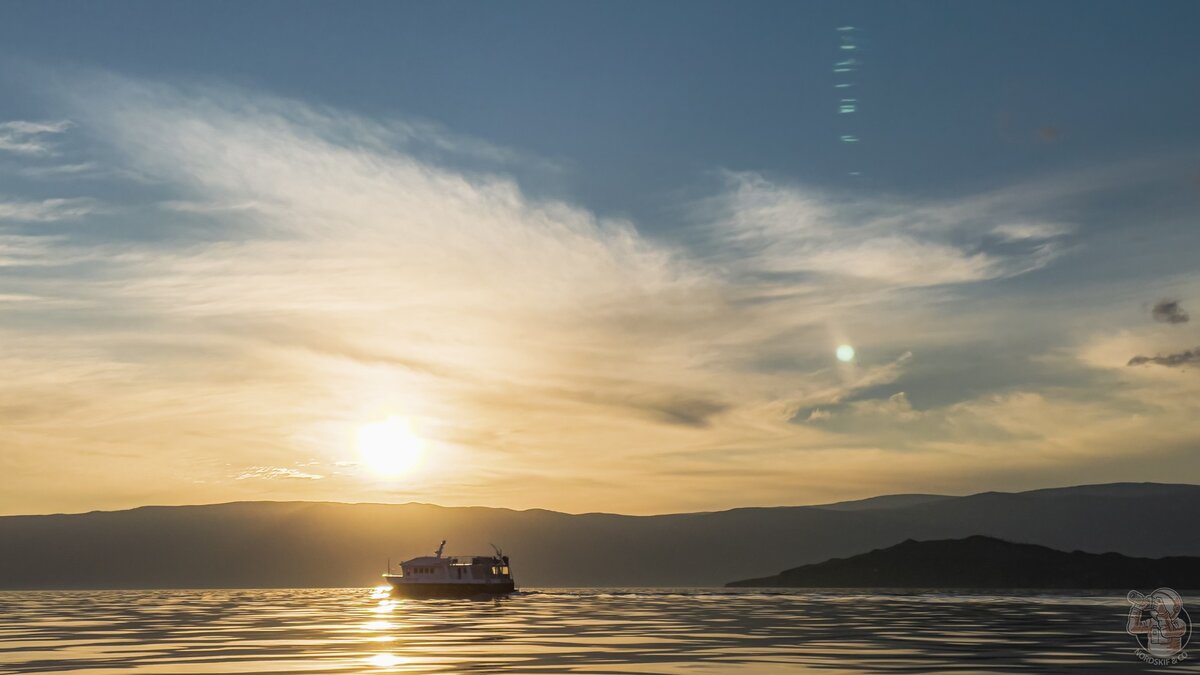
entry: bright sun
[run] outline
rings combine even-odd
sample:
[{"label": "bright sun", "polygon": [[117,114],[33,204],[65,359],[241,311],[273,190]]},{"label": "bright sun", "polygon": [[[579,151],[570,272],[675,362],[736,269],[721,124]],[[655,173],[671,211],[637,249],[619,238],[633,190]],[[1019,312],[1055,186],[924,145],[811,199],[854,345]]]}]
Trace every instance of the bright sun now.
[{"label": "bright sun", "polygon": [[393,416],[384,421],[363,426],[358,432],[357,447],[362,461],[374,472],[383,476],[398,476],[406,473],[412,469],[420,462],[424,449],[424,441],[414,433],[408,419]]}]

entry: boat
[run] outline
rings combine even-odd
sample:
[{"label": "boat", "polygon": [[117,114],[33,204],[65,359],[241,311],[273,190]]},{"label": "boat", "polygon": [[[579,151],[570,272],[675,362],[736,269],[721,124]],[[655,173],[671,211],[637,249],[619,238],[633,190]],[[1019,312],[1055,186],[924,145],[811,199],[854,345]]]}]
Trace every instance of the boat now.
[{"label": "boat", "polygon": [[434,555],[414,558],[400,563],[400,573],[393,574],[390,569],[383,577],[393,589],[394,594],[412,598],[452,598],[505,595],[515,591],[515,585],[511,574],[508,556],[494,546],[495,555],[443,556],[446,540],[443,540]]}]

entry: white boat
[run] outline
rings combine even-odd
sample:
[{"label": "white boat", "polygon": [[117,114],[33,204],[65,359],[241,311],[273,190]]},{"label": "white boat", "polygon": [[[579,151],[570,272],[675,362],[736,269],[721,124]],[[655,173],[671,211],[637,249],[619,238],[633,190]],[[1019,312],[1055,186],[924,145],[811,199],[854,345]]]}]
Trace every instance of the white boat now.
[{"label": "white boat", "polygon": [[515,585],[511,575],[508,556],[495,548],[495,555],[453,556],[442,556],[446,543],[443,539],[434,556],[423,556],[404,561],[400,565],[400,574],[389,573],[382,575],[398,595],[416,598],[466,597],[485,595],[502,595],[514,592]]}]

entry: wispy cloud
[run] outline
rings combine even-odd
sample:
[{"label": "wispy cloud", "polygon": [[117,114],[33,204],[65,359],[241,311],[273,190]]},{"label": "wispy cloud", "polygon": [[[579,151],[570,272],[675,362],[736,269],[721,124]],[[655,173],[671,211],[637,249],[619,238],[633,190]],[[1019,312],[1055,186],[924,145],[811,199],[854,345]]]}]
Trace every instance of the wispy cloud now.
[{"label": "wispy cloud", "polygon": [[79,219],[93,213],[97,210],[97,205],[94,200],[83,198],[58,198],[35,201],[0,200],[0,221],[45,222]]},{"label": "wispy cloud", "polygon": [[287,479],[312,480],[322,480],[325,476],[284,467],[272,467],[256,466],[248,469],[236,475],[235,480],[259,479],[264,480]]},{"label": "wispy cloud", "polygon": [[1127,365],[1132,366],[1151,364],[1169,367],[1187,366],[1200,364],[1200,348],[1163,355],[1149,356],[1136,356],[1130,359]]},{"label": "wispy cloud", "polygon": [[[9,234],[0,231],[0,268],[31,267],[48,266],[63,262],[65,257],[62,237]],[[30,297],[23,293],[14,293],[11,297]]]},{"label": "wispy cloud", "polygon": [[992,228],[992,233],[1002,239],[1011,242],[1054,239],[1071,233],[1073,228],[1069,225],[1064,223],[1044,222],[1027,222],[1023,223],[1002,223]]},{"label": "wispy cloud", "polygon": [[94,162],[77,162],[79,163],[55,164],[44,166],[24,166],[19,169],[19,173],[26,176],[37,178],[72,176],[78,177],[96,174],[100,172],[100,166]]},{"label": "wispy cloud", "polygon": [[8,152],[21,155],[34,156],[50,155],[54,153],[53,141],[49,137],[63,133],[71,127],[73,123],[66,121],[42,122],[15,120],[0,123],[0,152]]},{"label": "wispy cloud", "polygon": [[[702,243],[716,252],[717,260],[745,275],[774,275],[777,281],[802,280],[814,275],[857,280],[893,288],[923,287],[972,282],[1016,275],[1042,267],[1056,256],[1059,250],[1050,240],[1070,230],[1063,224],[1014,225],[1006,222],[983,228],[979,223],[1004,219],[1004,203],[984,209],[968,209],[963,203],[933,204],[907,204],[887,199],[841,201],[796,187],[780,185],[754,173],[728,174],[728,192],[704,202],[699,208],[709,223]],[[984,234],[989,231],[1011,242],[1030,242],[1029,246],[988,251]]]},{"label": "wispy cloud", "polygon": [[184,213],[201,214],[215,214],[253,210],[260,207],[255,202],[223,203],[207,201],[169,200],[159,203],[159,207],[166,210]]}]

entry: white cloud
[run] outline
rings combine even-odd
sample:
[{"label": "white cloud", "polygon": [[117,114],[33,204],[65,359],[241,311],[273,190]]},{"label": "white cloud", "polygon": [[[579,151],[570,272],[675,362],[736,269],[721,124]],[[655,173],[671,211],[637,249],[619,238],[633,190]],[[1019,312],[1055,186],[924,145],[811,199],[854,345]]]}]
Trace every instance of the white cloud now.
[{"label": "white cloud", "polygon": [[0,123],[0,152],[5,151],[22,155],[36,156],[53,154],[53,143],[46,137],[63,133],[73,125],[69,121],[37,122],[16,120]]},{"label": "white cloud", "polygon": [[0,132],[28,135],[53,134],[62,133],[68,129],[73,125],[68,121],[40,122],[23,121],[17,120],[0,123]]},{"label": "white cloud", "polygon": [[92,199],[78,198],[67,199],[61,198],[34,201],[12,201],[0,200],[0,221],[45,222],[78,219],[93,213],[98,209],[96,204]]},{"label": "white cloud", "polygon": [[266,480],[283,479],[320,480],[325,478],[325,476],[284,467],[272,467],[256,466],[251,467],[235,476],[235,480],[262,479]]},{"label": "white cloud", "polygon": [[[56,237],[17,235],[0,232],[0,268],[9,267],[40,266],[48,265],[59,256],[61,239]],[[24,297],[24,294],[11,294],[15,297]]]},{"label": "white cloud", "polygon": [[[35,302],[40,299],[36,296],[25,294],[16,294],[10,293],[8,294],[0,294],[0,303],[18,303]],[[0,266],[3,266],[3,262],[0,262]]]},{"label": "white cloud", "polygon": [[[892,288],[921,287],[980,281],[1020,274],[1046,265],[1058,250],[1030,226],[1018,231],[1011,225],[995,225],[992,232],[1024,235],[1019,239],[1038,240],[1038,244],[1019,251],[989,251],[980,235],[979,219],[994,220],[1002,216],[967,208],[963,203],[933,204],[906,204],[884,199],[861,199],[852,203],[833,200],[796,187],[778,185],[757,174],[743,173],[728,175],[728,191],[700,206],[708,225],[702,245],[715,249],[717,259],[741,275],[777,274],[776,283],[790,283],[809,274],[856,280]],[[1043,236],[1053,227],[1065,232],[1065,226],[1043,222],[1036,231]]]},{"label": "white cloud", "polygon": [[39,178],[61,176],[86,176],[99,172],[99,165],[94,162],[78,162],[80,163],[60,164],[41,166],[24,166],[18,171],[23,175]]},{"label": "white cloud", "polygon": [[166,210],[184,213],[203,214],[214,214],[243,211],[251,211],[259,208],[259,204],[249,201],[237,203],[221,203],[210,201],[169,200],[159,203],[159,207]]},{"label": "white cloud", "polygon": [[1025,222],[1023,223],[1005,223],[998,225],[992,229],[992,233],[1003,240],[1016,242],[1021,241],[1054,239],[1069,234],[1073,229],[1068,224],[1049,222]]}]

